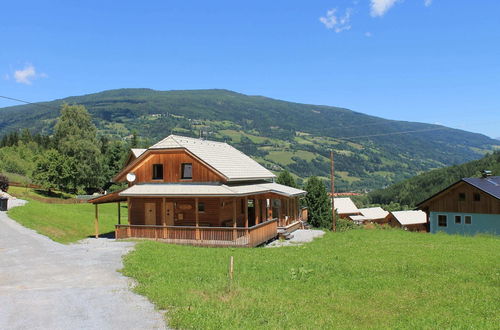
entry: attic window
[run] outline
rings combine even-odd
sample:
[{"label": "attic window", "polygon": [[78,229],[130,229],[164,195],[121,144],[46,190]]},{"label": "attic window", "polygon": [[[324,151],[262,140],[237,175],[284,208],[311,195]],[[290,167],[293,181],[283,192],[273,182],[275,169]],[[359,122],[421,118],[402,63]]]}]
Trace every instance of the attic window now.
[{"label": "attic window", "polygon": [[183,163],[181,166],[181,179],[192,179],[192,163]]},{"label": "attic window", "polygon": [[465,193],[459,193],[458,196],[458,200],[461,201],[465,201],[466,197]]},{"label": "attic window", "polygon": [[481,195],[478,193],[474,193],[473,198],[474,201],[480,201],[481,199]]},{"label": "attic window", "polygon": [[152,179],[155,180],[163,180],[163,164],[153,164]]}]

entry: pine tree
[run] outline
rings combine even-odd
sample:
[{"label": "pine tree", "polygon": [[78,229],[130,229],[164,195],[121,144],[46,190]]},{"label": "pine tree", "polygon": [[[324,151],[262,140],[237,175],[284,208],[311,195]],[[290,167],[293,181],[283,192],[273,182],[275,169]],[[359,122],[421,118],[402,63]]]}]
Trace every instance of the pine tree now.
[{"label": "pine tree", "polygon": [[308,208],[308,215],[309,219],[308,221],[312,226],[322,228],[331,228],[332,223],[331,206],[331,200],[328,195],[326,188],[323,181],[314,176],[308,179],[305,188],[307,194],[304,199],[305,203]]},{"label": "pine tree", "polygon": [[296,188],[298,188],[298,187],[292,175],[286,170],[285,170],[281,172],[280,173],[276,181],[277,183],[285,185]]}]

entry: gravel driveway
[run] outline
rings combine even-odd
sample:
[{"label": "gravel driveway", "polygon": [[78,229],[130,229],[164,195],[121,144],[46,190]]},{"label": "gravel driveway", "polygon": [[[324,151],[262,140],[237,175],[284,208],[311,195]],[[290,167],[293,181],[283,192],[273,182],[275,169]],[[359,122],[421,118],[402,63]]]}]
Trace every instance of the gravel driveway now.
[{"label": "gravel driveway", "polygon": [[[24,227],[7,217],[6,212],[0,212],[0,329],[164,329],[165,325],[162,314],[154,309],[153,305],[145,298],[129,291],[132,281],[115,270],[122,268],[121,257],[133,248],[133,242],[117,242],[107,239],[86,239],[77,244],[63,245],[55,242]],[[17,200],[8,200],[11,206],[23,205],[24,201]]]}]

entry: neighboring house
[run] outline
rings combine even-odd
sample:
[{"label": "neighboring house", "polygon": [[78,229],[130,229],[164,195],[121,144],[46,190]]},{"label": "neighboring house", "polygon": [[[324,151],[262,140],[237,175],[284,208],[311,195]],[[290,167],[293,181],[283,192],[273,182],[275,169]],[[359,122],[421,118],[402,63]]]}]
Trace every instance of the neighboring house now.
[{"label": "neighboring house", "polygon": [[425,212],[417,210],[410,210],[408,211],[397,211],[391,212],[387,215],[386,219],[386,223],[393,227],[403,228],[403,229],[411,231],[416,231],[427,232],[427,217]]},{"label": "neighboring house", "polygon": [[382,224],[387,222],[386,218],[389,212],[384,210],[380,207],[373,207],[369,208],[363,208],[359,209],[360,215],[353,215],[349,217],[352,221],[359,224],[370,223],[377,223]]},{"label": "neighboring house", "polygon": [[482,178],[465,178],[453,184],[422,202],[418,204],[418,208],[426,212],[430,227],[430,232],[435,233],[440,231],[452,234],[470,234],[483,233],[500,234],[500,176],[490,176],[485,173]]},{"label": "neighboring house", "polygon": [[123,169],[113,178],[113,182],[119,183],[128,181],[128,188],[121,191],[95,198],[89,201],[96,205],[96,216],[98,204],[113,202],[128,202],[128,225],[116,225],[116,238],[137,237],[159,239],[174,243],[217,246],[256,246],[276,236],[279,227],[288,228],[298,228],[300,218],[299,199],[306,191],[274,183],[275,175],[246,155],[225,143],[171,135],[147,149],[133,149]]},{"label": "neighboring house", "polygon": [[347,198],[334,198],[334,206],[337,213],[341,218],[346,218],[353,215],[361,215],[360,211],[350,198],[346,197]]}]

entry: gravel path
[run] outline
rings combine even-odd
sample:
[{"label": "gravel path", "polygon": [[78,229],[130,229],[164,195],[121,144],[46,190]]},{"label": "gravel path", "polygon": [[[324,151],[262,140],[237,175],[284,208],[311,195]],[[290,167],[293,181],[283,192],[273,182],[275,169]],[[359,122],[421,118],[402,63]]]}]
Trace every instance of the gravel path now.
[{"label": "gravel path", "polygon": [[301,245],[301,244],[313,241],[316,237],[321,237],[326,233],[322,230],[310,230],[312,229],[307,230],[303,229],[304,230],[297,230],[292,233],[293,237],[289,240],[276,240],[267,245],[267,247],[277,247],[286,246]]},{"label": "gravel path", "polygon": [[[9,218],[5,212],[0,212],[0,329],[165,329],[165,323],[162,316],[147,299],[130,291],[132,281],[115,270],[122,268],[121,257],[133,248],[134,242],[118,242],[107,239],[87,239],[73,245],[63,245],[22,226]],[[23,200],[9,200],[9,206],[18,206],[24,204]]]}]

